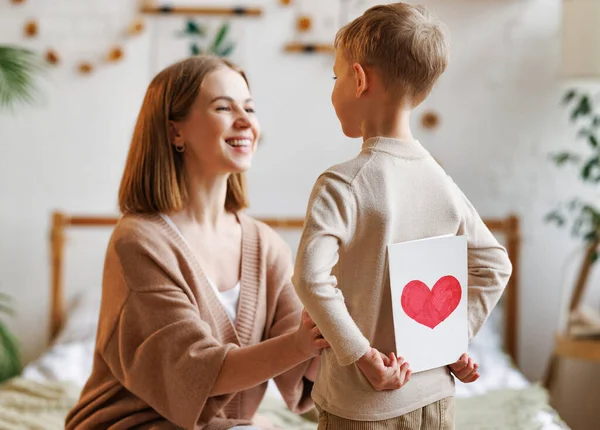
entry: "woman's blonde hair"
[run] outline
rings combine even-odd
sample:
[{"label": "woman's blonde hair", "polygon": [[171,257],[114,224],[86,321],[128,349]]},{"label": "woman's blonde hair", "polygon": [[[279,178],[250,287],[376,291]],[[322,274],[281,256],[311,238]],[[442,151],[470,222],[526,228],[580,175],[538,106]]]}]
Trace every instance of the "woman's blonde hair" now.
[{"label": "woman's blonde hair", "polygon": [[[211,72],[224,67],[234,70],[240,74],[248,84],[247,78],[243,71],[225,59],[209,56],[197,56],[178,62],[160,72],[149,85],[135,127],[119,191],[119,206],[122,214],[143,213],[166,213],[182,210],[187,202],[186,178],[183,161],[183,154],[176,151],[174,146],[170,140],[169,121],[181,121],[185,119],[198,96],[202,81]],[[225,209],[232,212],[242,210],[248,206],[248,202],[245,177],[243,173],[232,173],[228,179]]]}]

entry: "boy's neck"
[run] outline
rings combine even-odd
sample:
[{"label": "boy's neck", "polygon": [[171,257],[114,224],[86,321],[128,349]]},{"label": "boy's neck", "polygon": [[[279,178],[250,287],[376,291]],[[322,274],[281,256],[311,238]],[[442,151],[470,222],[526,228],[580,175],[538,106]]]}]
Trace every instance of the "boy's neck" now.
[{"label": "boy's neck", "polygon": [[379,109],[371,109],[368,117],[363,121],[361,129],[363,140],[375,137],[384,137],[393,138],[405,141],[410,141],[414,140],[410,127],[410,110],[399,108],[390,108],[382,105]]}]

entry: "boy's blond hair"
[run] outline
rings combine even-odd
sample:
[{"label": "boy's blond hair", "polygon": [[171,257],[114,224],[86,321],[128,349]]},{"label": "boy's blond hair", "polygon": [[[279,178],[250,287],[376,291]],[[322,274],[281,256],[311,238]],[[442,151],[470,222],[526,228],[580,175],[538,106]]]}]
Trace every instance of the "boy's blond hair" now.
[{"label": "boy's blond hair", "polygon": [[380,72],[385,84],[394,93],[408,98],[413,105],[417,105],[425,99],[440,76],[446,69],[449,58],[449,38],[446,26],[436,19],[423,7],[399,2],[393,4],[374,6],[341,29],[336,36],[335,47],[342,49],[346,57],[350,62],[377,68]]}]

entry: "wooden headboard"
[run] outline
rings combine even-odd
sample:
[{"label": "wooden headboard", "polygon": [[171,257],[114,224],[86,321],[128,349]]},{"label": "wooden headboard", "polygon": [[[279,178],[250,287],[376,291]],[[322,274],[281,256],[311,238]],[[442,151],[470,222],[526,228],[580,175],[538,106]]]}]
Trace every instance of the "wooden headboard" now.
[{"label": "wooden headboard", "polygon": [[[53,212],[52,219],[50,242],[51,262],[51,292],[50,331],[51,339],[54,339],[62,327],[65,316],[65,294],[63,286],[64,275],[63,277],[66,230],[72,227],[88,228],[109,227],[115,226],[120,217],[110,216],[78,216],[70,215],[60,212]],[[518,367],[518,332],[519,290],[518,286],[520,250],[520,232],[519,219],[513,215],[504,218],[484,219],[485,224],[492,232],[503,236],[510,260],[513,266],[513,274],[509,282],[503,297],[504,321],[504,349]],[[303,218],[259,218],[272,228],[297,230],[303,227]]]}]

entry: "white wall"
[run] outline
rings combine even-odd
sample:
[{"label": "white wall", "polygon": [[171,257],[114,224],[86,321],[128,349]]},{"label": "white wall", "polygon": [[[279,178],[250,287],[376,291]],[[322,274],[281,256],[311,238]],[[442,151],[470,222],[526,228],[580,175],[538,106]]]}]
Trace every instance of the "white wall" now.
[{"label": "white wall", "polygon": [[[521,363],[527,375],[535,379],[542,374],[556,321],[565,259],[574,246],[567,233],[543,224],[543,216],[559,199],[570,194],[574,186],[547,161],[548,152],[572,144],[574,132],[566,127],[565,114],[558,105],[562,92],[558,81],[560,0],[423,0],[451,27],[454,48],[451,66],[430,99],[418,110],[433,109],[441,115],[441,126],[434,131],[421,130],[415,115],[415,133],[454,178],[484,216],[503,216],[513,211],[521,217],[524,229],[521,280]],[[83,78],[66,65],[50,73],[43,85],[44,99],[38,106],[20,108],[15,115],[3,113],[0,119],[0,288],[14,295],[19,315],[11,324],[23,343],[26,360],[42,352],[47,336],[48,302],[48,226],[50,211],[55,208],[82,213],[114,213],[116,206],[116,194],[131,132],[150,74],[151,39],[147,33],[127,43],[125,61]],[[247,20],[244,60],[256,99],[265,138],[249,175],[253,214],[302,216],[312,184],[322,169],[356,154],[360,144],[342,138],[330,101],[332,56],[283,54],[282,44],[290,39],[294,22],[293,9],[280,6],[276,0],[259,0],[267,12],[260,20]],[[50,8],[32,0],[21,7],[0,4],[0,43],[21,41],[22,22],[30,15],[53,21],[54,33],[30,44],[43,50],[50,39],[66,43],[81,39],[79,31],[86,27],[85,42],[71,53],[76,59],[82,46],[98,51],[105,47],[116,18],[130,17],[133,0],[93,1],[55,0]]]}]

